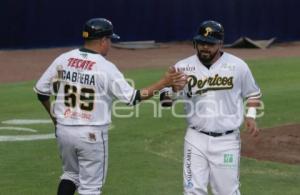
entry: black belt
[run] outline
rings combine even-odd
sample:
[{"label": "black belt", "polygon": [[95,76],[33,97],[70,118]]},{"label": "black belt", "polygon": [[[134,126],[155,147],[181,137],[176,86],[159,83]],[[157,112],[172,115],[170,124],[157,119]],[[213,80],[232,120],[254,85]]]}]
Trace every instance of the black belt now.
[{"label": "black belt", "polygon": [[[233,133],[235,131],[233,130],[229,130],[223,133],[211,132],[203,131],[199,131],[199,132],[213,137],[217,137]],[[192,128],[191,126],[192,129],[197,130],[197,128],[193,126]]]}]

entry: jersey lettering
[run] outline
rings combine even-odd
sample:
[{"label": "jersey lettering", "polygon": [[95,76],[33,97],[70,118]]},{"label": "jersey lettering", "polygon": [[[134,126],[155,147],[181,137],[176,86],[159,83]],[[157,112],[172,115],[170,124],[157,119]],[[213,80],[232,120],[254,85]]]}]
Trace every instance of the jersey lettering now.
[{"label": "jersey lettering", "polygon": [[195,91],[195,94],[201,94],[205,93],[210,90],[221,90],[232,89],[233,87],[233,77],[225,77],[227,76],[222,77],[217,74],[213,77],[209,77],[204,79],[199,79],[199,81],[195,75],[189,75],[188,78],[188,92],[187,94],[190,98],[192,94],[192,89],[197,87],[199,89]]},{"label": "jersey lettering", "polygon": [[70,81],[75,83],[75,82],[86,85],[90,85],[95,86],[95,80],[94,75],[88,74],[86,74],[75,72],[63,70],[62,75],[62,80],[66,81]]},{"label": "jersey lettering", "polygon": [[92,61],[86,60],[85,60],[74,58],[70,58],[69,57],[68,62],[69,60],[68,67],[72,67],[77,69],[86,70],[92,70],[94,65],[95,64],[97,63]]},{"label": "jersey lettering", "polygon": [[196,71],[196,70],[195,66],[190,66],[189,64],[185,67],[180,67],[176,69],[179,71],[183,71],[181,72],[187,71],[192,72]]}]

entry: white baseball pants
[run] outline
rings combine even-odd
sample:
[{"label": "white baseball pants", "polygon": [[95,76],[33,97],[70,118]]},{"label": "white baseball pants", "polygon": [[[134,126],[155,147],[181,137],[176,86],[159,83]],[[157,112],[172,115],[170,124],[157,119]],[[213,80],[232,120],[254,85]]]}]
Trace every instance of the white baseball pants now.
[{"label": "white baseball pants", "polygon": [[78,188],[78,193],[81,195],[97,195],[101,194],[101,189],[105,181],[107,171],[108,149],[108,126],[67,126],[57,124],[57,140],[62,161],[63,167],[63,173],[60,179],[70,180],[74,182]]},{"label": "white baseball pants", "polygon": [[239,175],[240,153],[240,135],[238,130],[230,134],[217,137],[210,136],[189,128],[186,133],[184,147],[184,165],[183,169],[184,183],[184,195],[207,195],[208,193],[207,187],[210,183],[211,190],[214,195],[240,195],[239,186]]}]

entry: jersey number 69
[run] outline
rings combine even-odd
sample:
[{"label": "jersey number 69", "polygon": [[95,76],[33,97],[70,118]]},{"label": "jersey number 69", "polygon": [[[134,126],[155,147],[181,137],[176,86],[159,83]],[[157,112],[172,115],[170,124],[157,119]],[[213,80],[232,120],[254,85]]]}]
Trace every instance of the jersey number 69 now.
[{"label": "jersey number 69", "polygon": [[[94,96],[95,92],[93,89],[89,88],[82,88],[81,87],[79,95],[77,92],[79,91],[76,86],[66,84],[64,87],[65,98],[64,96],[64,98],[65,106],[70,107],[76,107],[77,103],[79,103],[80,109],[84,110],[85,111],[92,111],[94,106]],[[78,100],[79,98],[79,102]]]}]

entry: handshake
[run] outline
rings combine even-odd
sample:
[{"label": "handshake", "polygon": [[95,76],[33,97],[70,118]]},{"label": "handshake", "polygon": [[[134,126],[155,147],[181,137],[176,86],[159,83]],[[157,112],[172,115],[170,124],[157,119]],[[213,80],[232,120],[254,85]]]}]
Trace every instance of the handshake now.
[{"label": "handshake", "polygon": [[176,70],[174,67],[170,67],[166,73],[165,74],[164,78],[166,85],[166,87],[172,87],[173,91],[175,92],[179,91],[183,89],[187,82],[187,77],[183,72],[177,71]]}]

